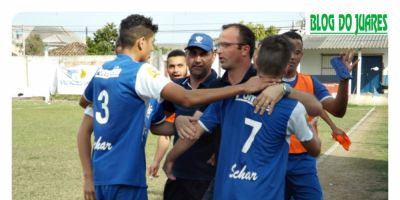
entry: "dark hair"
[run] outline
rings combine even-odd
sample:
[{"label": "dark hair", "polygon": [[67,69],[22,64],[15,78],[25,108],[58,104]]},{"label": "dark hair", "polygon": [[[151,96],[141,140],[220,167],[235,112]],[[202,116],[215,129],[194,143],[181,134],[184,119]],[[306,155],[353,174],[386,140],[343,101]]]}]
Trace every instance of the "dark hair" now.
[{"label": "dark hair", "polygon": [[132,47],[139,38],[143,37],[148,38],[154,35],[158,30],[158,25],[152,23],[152,18],[148,18],[143,16],[144,15],[132,14],[134,15],[130,15],[121,21],[119,33],[120,43],[123,48],[128,47]]},{"label": "dark hair", "polygon": [[279,76],[283,74],[286,67],[291,57],[291,54],[293,50],[293,46],[289,40],[285,36],[281,35],[275,35],[266,38],[261,41],[261,44],[256,62],[258,67],[258,71],[266,75]]},{"label": "dark hair", "polygon": [[222,30],[224,30],[233,27],[239,29],[240,41],[238,42],[250,46],[250,59],[253,56],[255,48],[255,41],[256,41],[254,33],[246,26],[242,24],[237,23],[233,23],[231,24],[227,24],[222,26]]},{"label": "dark hair", "polygon": [[172,50],[167,56],[167,59],[171,57],[174,57],[181,56],[185,57],[185,52],[183,50],[179,49],[174,49],[176,50]]},{"label": "dark hair", "polygon": [[300,40],[303,44],[303,41],[301,35],[296,32],[297,31],[292,30],[287,32],[286,32],[282,34],[282,35],[287,37],[291,39],[293,39]]}]

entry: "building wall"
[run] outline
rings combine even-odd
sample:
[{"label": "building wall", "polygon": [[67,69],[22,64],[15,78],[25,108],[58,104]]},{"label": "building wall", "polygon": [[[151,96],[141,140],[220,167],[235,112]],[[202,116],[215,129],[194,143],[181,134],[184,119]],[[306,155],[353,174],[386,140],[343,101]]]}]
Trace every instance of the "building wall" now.
[{"label": "building wall", "polygon": [[[326,54],[338,54],[345,51],[346,50],[304,50],[304,54],[302,60],[300,64],[300,70],[301,72],[313,75],[321,75],[321,61],[322,63],[321,55]],[[370,55],[382,55],[383,57],[383,62],[385,67],[389,67],[388,64],[388,49],[362,49],[361,52],[363,56]]]}]

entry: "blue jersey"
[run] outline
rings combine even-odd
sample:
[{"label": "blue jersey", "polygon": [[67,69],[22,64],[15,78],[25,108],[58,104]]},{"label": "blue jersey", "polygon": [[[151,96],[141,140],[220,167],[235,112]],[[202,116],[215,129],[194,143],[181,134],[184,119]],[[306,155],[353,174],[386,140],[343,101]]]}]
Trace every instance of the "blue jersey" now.
[{"label": "blue jersey", "polygon": [[300,103],[291,99],[285,98],[278,102],[275,107],[272,115],[263,115],[255,114],[252,103],[257,96],[251,95],[238,95],[234,98],[232,98],[210,104],[200,119],[200,125],[207,131],[208,131],[220,124],[222,131],[220,148],[215,182],[214,199],[249,199],[253,200],[262,199],[268,199],[275,200],[284,198],[284,187],[285,177],[288,155],[289,137],[292,132],[297,133],[301,141],[306,141],[311,140],[313,136],[311,131],[307,127],[305,107]]},{"label": "blue jersey", "polygon": [[106,63],[97,71],[84,92],[84,96],[88,101],[93,103],[94,118],[93,122],[94,128],[94,143],[92,157],[92,162],[95,185],[110,185],[119,184],[146,187],[145,171],[146,171],[144,150],[148,129],[150,114],[149,110],[153,109],[150,102],[151,97],[158,101],[162,101],[160,95],[161,91],[166,84],[170,82],[167,78],[160,76],[160,73],[153,67],[146,63],[136,62],[126,55],[120,54],[112,61]]}]

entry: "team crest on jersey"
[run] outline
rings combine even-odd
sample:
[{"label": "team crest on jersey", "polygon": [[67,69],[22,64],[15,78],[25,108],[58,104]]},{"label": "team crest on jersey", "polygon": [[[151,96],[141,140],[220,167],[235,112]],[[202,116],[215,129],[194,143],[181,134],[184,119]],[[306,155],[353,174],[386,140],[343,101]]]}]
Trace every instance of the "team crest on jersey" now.
[{"label": "team crest on jersey", "polygon": [[151,67],[147,67],[147,72],[151,77],[155,78],[160,75],[160,72],[157,70]]}]

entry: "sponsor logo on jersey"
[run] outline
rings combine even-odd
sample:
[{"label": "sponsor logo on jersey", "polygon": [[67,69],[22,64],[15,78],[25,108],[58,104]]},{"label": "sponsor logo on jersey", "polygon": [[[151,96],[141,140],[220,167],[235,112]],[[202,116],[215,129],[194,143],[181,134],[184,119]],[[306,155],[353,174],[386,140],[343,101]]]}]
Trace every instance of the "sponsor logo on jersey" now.
[{"label": "sponsor logo on jersey", "polygon": [[256,97],[255,95],[247,94],[239,94],[241,95],[237,95],[235,99],[235,101],[239,101],[247,103],[251,105],[253,105],[253,101],[257,98]]},{"label": "sponsor logo on jersey", "polygon": [[114,78],[119,77],[120,74],[122,70],[119,66],[115,66],[114,68],[110,70],[101,68],[95,73],[95,77],[106,79],[110,78]]},{"label": "sponsor logo on jersey", "polygon": [[236,179],[248,181],[256,181],[258,177],[257,173],[255,172],[250,171],[246,171],[247,166],[245,164],[241,169],[237,169],[237,165],[236,163],[232,165],[231,169],[231,173],[229,174],[229,178],[234,179]]}]

